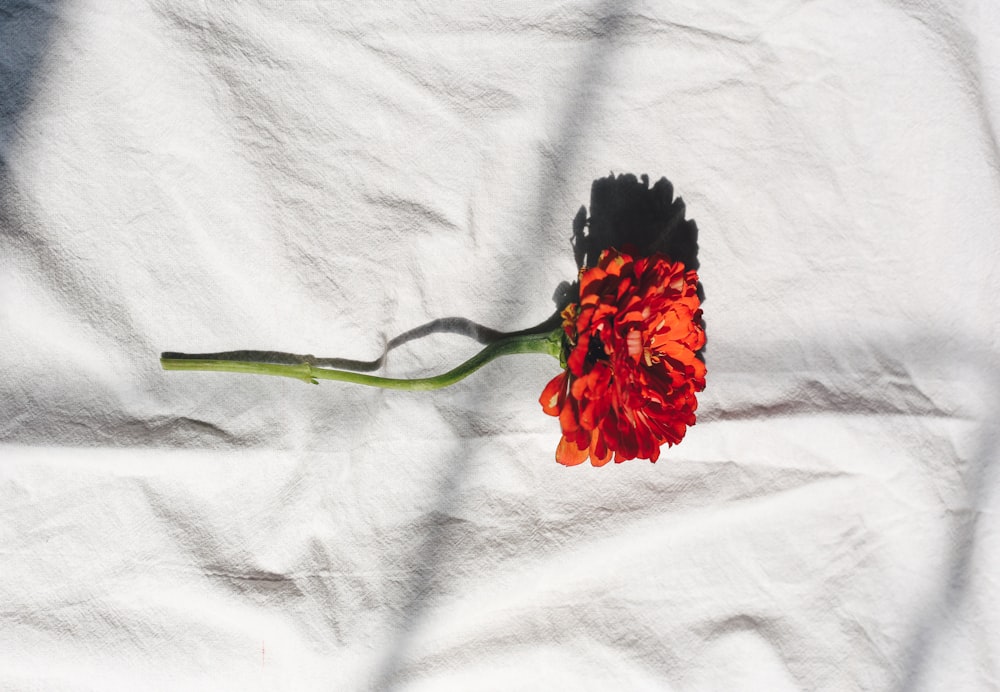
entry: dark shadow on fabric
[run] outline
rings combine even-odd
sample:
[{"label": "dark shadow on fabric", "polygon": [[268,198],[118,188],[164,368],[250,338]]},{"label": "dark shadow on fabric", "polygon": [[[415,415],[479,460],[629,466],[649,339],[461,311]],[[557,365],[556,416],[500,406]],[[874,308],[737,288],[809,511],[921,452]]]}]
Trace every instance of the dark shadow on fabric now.
[{"label": "dark shadow on fabric", "polygon": [[[592,183],[589,218],[585,207],[581,207],[573,221],[573,250],[578,267],[582,269],[596,266],[603,251],[612,248],[643,256],[660,253],[692,270],[700,269],[697,224],[693,219],[685,219],[686,206],[682,198],[674,196],[674,186],[666,177],[662,177],[650,188],[649,176],[644,174],[639,178],[632,174],[611,174]],[[706,345],[695,354],[703,361],[707,345],[707,327],[703,317],[701,323],[706,332]],[[705,292],[700,280],[696,289],[700,300],[705,302]],[[578,294],[578,286],[574,285],[571,295]]]},{"label": "dark shadow on fabric", "polygon": [[[32,100],[34,85],[52,38],[52,28],[57,16],[58,1],[35,0],[23,2],[0,2],[0,191],[8,193],[14,184],[9,167],[9,151],[13,147],[23,123],[24,114]],[[0,216],[4,221],[0,226],[0,237],[12,234],[14,229],[8,225],[18,223],[16,214],[4,213]],[[0,212],[11,211],[3,208],[11,204],[6,194],[0,194]]]},{"label": "dark shadow on fabric", "polygon": [[663,176],[650,188],[648,175],[644,174],[639,178],[632,174],[613,174],[596,180],[592,183],[589,219],[585,208],[581,207],[573,223],[573,246],[578,267],[595,267],[602,251],[612,248],[622,249],[633,248],[638,255],[646,256],[661,252],[691,270],[699,270],[698,249],[698,230],[695,222],[685,218],[686,207],[681,197],[674,197],[674,185]]},{"label": "dark shadow on fabric", "polygon": [[43,61],[51,39],[51,31],[57,12],[58,2],[37,0],[25,2],[5,2],[0,5],[0,147],[8,147],[18,124],[31,100],[34,80]]}]

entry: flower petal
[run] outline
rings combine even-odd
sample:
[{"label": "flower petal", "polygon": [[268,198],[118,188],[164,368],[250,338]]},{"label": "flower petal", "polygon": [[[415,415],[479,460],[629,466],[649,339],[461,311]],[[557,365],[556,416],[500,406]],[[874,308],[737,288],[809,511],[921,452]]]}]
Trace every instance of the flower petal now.
[{"label": "flower petal", "polygon": [[547,415],[554,416],[558,416],[560,412],[561,406],[565,398],[567,374],[564,370],[549,382],[544,389],[539,400],[544,411]]},{"label": "flower petal", "polygon": [[557,461],[566,465],[577,465],[589,458],[593,466],[605,465],[613,458],[617,464],[636,457],[657,461],[662,445],[678,444],[696,419],[697,392],[704,390],[706,368],[696,354],[704,345],[704,332],[697,289],[698,274],[660,254],[634,258],[630,253],[611,249],[602,253],[598,265],[580,272],[580,299],[562,312],[568,348],[567,369],[548,383],[539,399],[544,412],[559,417],[563,435],[557,450]]},{"label": "flower petal", "polygon": [[570,441],[564,436],[561,439],[556,451],[556,461],[561,464],[568,466],[574,466],[582,463],[589,457],[589,449],[580,450],[575,443]]}]

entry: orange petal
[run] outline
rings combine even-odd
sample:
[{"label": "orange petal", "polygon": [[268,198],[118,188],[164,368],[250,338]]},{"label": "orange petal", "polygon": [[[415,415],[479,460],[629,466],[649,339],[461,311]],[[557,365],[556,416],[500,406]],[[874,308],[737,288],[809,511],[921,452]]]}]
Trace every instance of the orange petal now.
[{"label": "orange petal", "polygon": [[[589,452],[591,463],[594,467],[600,467],[608,463],[612,456],[612,451],[601,441],[599,431],[595,429],[592,434],[591,442]],[[603,450],[604,454],[603,456],[599,453]]]},{"label": "orange petal", "polygon": [[579,427],[578,416],[574,400],[568,397],[563,403],[559,416],[561,428],[564,433],[576,431]]},{"label": "orange petal", "polygon": [[706,373],[706,365],[700,360],[696,358],[690,362],[695,380],[704,380]]},{"label": "orange petal", "polygon": [[543,390],[539,400],[544,412],[551,416],[559,416],[560,404],[565,392],[565,382],[567,374],[564,370],[549,382]]},{"label": "orange petal", "polygon": [[556,451],[556,461],[561,464],[568,466],[574,466],[582,463],[589,457],[589,449],[580,450],[575,443],[570,441],[564,436],[561,439]]}]

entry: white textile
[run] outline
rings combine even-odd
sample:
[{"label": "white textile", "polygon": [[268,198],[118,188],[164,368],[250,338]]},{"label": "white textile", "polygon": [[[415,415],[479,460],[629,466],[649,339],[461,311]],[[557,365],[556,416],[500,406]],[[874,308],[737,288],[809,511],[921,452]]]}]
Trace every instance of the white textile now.
[{"label": "white textile", "polygon": [[[980,690],[1000,687],[999,357],[1000,235],[1000,2],[903,0],[434,2],[21,0],[0,5],[0,690]],[[499,330],[525,329],[552,314],[557,284],[575,278],[571,222],[595,180],[613,171],[669,177],[699,225],[709,376],[696,426],[658,461],[564,468],[553,460],[560,424],[542,413],[537,397],[560,365],[544,354],[501,358],[454,387],[420,394],[241,374],[161,371],[158,353],[258,349],[372,360],[392,337],[436,318],[460,316]],[[390,351],[385,371],[397,377],[439,373],[478,351],[477,342],[440,332]]]}]

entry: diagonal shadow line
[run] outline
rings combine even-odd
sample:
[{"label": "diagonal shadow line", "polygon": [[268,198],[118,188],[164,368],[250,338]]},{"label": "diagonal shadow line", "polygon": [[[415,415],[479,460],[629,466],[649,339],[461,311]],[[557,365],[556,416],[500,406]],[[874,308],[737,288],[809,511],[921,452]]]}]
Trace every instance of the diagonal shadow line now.
[{"label": "diagonal shadow line", "polygon": [[908,658],[903,668],[904,674],[897,689],[902,692],[919,689],[928,663],[932,661],[936,641],[950,632],[949,625],[959,616],[968,599],[976,553],[977,534],[980,530],[981,508],[989,506],[991,502],[990,494],[1000,482],[1000,474],[996,466],[1000,459],[1000,388],[1000,361],[986,350],[968,355],[963,362],[973,368],[991,395],[990,412],[982,422],[979,440],[966,472],[967,508],[954,512],[953,528],[949,533],[951,550],[947,560],[947,567],[936,599],[928,603],[914,621],[909,644],[902,648]]},{"label": "diagonal shadow line", "polygon": [[8,221],[0,225],[0,239],[13,235],[12,230],[7,224],[17,224],[19,217],[11,207],[15,204],[7,199],[15,184],[10,172],[11,151],[18,140],[25,114],[32,101],[37,78],[53,38],[53,26],[58,15],[59,0],[36,0],[0,3],[0,189],[4,194],[0,198],[0,217]]},{"label": "diagonal shadow line", "polygon": [[0,6],[0,124],[0,146],[7,146],[17,125],[32,100],[34,80],[43,63],[46,51],[52,39],[52,27],[57,16],[58,0],[34,0],[36,1],[7,2]]},{"label": "diagonal shadow line", "polygon": [[[590,53],[581,66],[577,83],[583,86],[567,104],[562,119],[561,135],[554,152],[561,170],[572,170],[578,153],[582,148],[581,138],[595,105],[600,100],[596,96],[610,65],[609,54],[616,49],[625,25],[624,19],[632,0],[605,0],[593,14],[596,18]],[[430,525],[423,541],[413,550],[410,562],[415,565],[413,583],[408,592],[414,594],[402,608],[396,627],[396,634],[375,670],[372,688],[378,690],[391,690],[405,665],[406,655],[417,635],[422,618],[434,596],[436,577],[445,552],[448,548],[449,530],[446,522]],[[444,477],[439,486],[436,517],[447,516],[447,509],[456,505],[470,465],[464,462],[472,453],[471,442],[466,441],[458,449],[450,461],[451,472]],[[545,229],[555,214],[550,201],[561,198],[556,193],[563,180],[556,169],[552,174],[543,176],[535,205],[536,229]],[[510,239],[510,246],[525,248],[531,247],[530,238]],[[511,295],[524,285],[511,279],[506,295]]]}]

